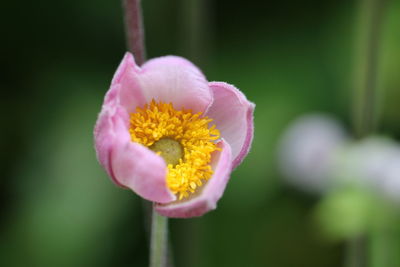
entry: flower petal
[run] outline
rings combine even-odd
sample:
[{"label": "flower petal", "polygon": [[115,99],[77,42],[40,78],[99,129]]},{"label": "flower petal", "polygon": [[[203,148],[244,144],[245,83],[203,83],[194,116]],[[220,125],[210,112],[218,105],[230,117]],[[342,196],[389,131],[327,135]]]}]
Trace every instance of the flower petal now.
[{"label": "flower petal", "polygon": [[140,144],[132,142],[127,127],[127,122],[120,116],[116,116],[114,119],[114,144],[111,153],[111,161],[112,173],[119,184],[132,190],[137,194],[150,201],[163,203],[167,203],[175,200],[176,196],[168,189],[166,182],[167,169],[164,160],[159,156],[144,146]]},{"label": "flower petal", "polygon": [[166,164],[162,158],[142,145],[132,142],[128,130],[129,116],[125,109],[121,107],[111,107],[105,106],[99,116],[95,129],[95,144],[98,160],[116,184],[123,187],[129,188],[142,197],[149,200],[164,203],[174,201],[176,198],[168,188],[166,184]]},{"label": "flower petal", "polygon": [[180,218],[186,218],[200,216],[211,210],[216,209],[216,204],[221,197],[225,189],[227,183],[230,177],[232,160],[231,148],[230,148],[229,144],[222,139],[217,145],[222,149],[219,151],[215,151],[212,156],[212,160],[211,165],[214,171],[214,174],[200,190],[194,197],[186,201],[175,202],[170,204],[156,204],[155,207],[157,212],[164,216]]},{"label": "flower petal", "polygon": [[153,99],[157,101],[161,101],[167,103],[171,102],[177,110],[183,108],[190,109],[195,112],[205,112],[212,102],[212,94],[208,86],[206,79],[200,70],[190,62],[183,58],[174,56],[166,56],[164,57],[156,58],[149,61],[144,64],[140,73],[140,84],[147,102],[149,102]]},{"label": "flower petal", "polygon": [[106,105],[120,105],[124,107],[128,112],[134,112],[137,106],[143,107],[146,102],[143,92],[142,88],[140,87],[139,78],[140,67],[136,65],[133,55],[131,53],[127,52],[124,57],[117,70],[112,80],[111,87],[106,96],[104,103]]},{"label": "flower petal", "polygon": [[111,118],[109,109],[103,109],[99,115],[96,123],[94,132],[95,144],[96,155],[100,163],[104,168],[110,177],[114,178],[113,177],[110,164],[110,155],[112,147],[113,141],[113,130]]},{"label": "flower petal", "polygon": [[247,99],[235,86],[222,82],[210,82],[209,84],[214,96],[214,102],[206,114],[206,116],[211,118],[220,132],[222,137],[229,143],[232,149],[233,168],[240,164],[249,151],[252,142],[254,129],[253,122],[253,113],[255,105],[247,100]]}]

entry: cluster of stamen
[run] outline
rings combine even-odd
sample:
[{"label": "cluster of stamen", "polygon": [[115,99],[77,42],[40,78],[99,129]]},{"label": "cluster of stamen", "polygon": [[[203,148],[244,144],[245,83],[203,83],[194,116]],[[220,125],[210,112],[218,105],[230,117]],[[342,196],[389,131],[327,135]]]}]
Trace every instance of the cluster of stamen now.
[{"label": "cluster of stamen", "polygon": [[167,164],[168,171],[167,178],[167,185],[172,192],[177,195],[179,199],[187,197],[192,193],[206,181],[211,178],[213,172],[210,165],[211,159],[211,153],[218,149],[215,142],[220,136],[219,132],[214,126],[208,127],[213,120],[203,116],[201,112],[193,114],[191,110],[176,110],[171,103],[156,102],[153,100],[150,104],[146,104],[143,108],[137,108],[135,113],[130,114],[130,133],[132,141],[145,145],[163,157]]}]

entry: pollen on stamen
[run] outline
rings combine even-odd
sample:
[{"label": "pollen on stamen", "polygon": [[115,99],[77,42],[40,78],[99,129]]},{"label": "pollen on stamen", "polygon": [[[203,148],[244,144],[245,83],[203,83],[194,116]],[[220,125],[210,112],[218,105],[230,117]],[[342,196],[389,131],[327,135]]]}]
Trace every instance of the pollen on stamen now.
[{"label": "pollen on stamen", "polygon": [[145,145],[162,157],[166,161],[168,172],[166,180],[169,188],[180,200],[188,197],[207,181],[212,176],[213,172],[210,165],[211,159],[211,153],[219,149],[214,142],[219,139],[220,134],[215,125],[208,127],[212,120],[206,117],[202,117],[200,113],[194,113],[190,110],[176,110],[171,103],[156,102],[153,100],[150,104],[146,104],[143,108],[137,108],[135,112],[130,114],[130,133],[132,141]]}]

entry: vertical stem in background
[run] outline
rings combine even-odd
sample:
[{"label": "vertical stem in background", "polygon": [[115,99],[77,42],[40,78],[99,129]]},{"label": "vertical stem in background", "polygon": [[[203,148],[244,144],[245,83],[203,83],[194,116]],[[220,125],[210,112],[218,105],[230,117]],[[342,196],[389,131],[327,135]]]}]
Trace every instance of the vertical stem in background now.
[{"label": "vertical stem in background", "polygon": [[150,257],[150,267],[162,267],[166,266],[167,262],[166,258],[167,248],[168,223],[168,219],[165,217],[158,214],[153,208],[152,218],[151,233]]},{"label": "vertical stem in background", "polygon": [[[356,43],[356,47],[357,57],[355,67],[355,75],[354,116],[354,133],[357,138],[362,138],[370,134],[376,130],[378,117],[377,100],[379,96],[378,87],[378,70],[380,42],[381,38],[383,17],[385,12],[386,0],[360,0],[360,21],[357,29],[358,39]],[[368,249],[367,241],[371,241],[371,236],[366,234],[354,238],[348,241],[346,254],[346,267],[362,267],[367,266],[367,262],[366,258]]]},{"label": "vertical stem in background", "polygon": [[355,237],[347,241],[346,248],[346,256],[345,267],[364,267],[366,266],[365,261],[366,263],[365,256],[365,237],[361,236],[357,237]]},{"label": "vertical stem in background", "polygon": [[[210,54],[212,54],[214,47],[214,9],[215,1],[211,0],[179,0],[179,8],[180,12],[179,16],[181,19],[180,28],[179,51],[186,57],[202,68],[209,69],[211,61]],[[179,262],[190,262],[192,267],[207,266],[207,263],[202,256],[203,253],[201,244],[205,225],[198,220],[183,221],[175,222],[176,226],[179,230],[179,239],[176,244],[179,246],[173,248],[180,251]],[[190,240],[186,237],[190,235]]]},{"label": "vertical stem in background", "polygon": [[142,65],[146,59],[146,54],[144,38],[144,30],[142,13],[141,4],[141,0],[123,0],[123,5],[124,9],[126,38],[128,50],[134,54],[137,65]]},{"label": "vertical stem in background", "polygon": [[371,231],[370,254],[371,261],[370,262],[370,267],[395,266],[399,266],[395,264],[396,258],[399,250],[394,241],[396,240],[396,236],[393,235],[393,229],[388,229],[385,227],[380,227]]},{"label": "vertical stem in background", "polygon": [[183,54],[190,59],[196,62],[196,65],[207,65],[207,61],[212,50],[213,28],[212,26],[213,22],[213,10],[212,6],[213,2],[212,0],[180,0],[180,5],[182,21],[180,30],[181,34],[180,43]]},{"label": "vertical stem in background", "polygon": [[357,31],[359,35],[356,46],[358,59],[356,59],[355,70],[356,75],[355,80],[354,127],[355,135],[359,138],[364,137],[372,132],[376,129],[378,113],[377,105],[378,93],[377,86],[379,53],[383,19],[386,4],[386,0],[361,0],[360,13],[360,20]]}]

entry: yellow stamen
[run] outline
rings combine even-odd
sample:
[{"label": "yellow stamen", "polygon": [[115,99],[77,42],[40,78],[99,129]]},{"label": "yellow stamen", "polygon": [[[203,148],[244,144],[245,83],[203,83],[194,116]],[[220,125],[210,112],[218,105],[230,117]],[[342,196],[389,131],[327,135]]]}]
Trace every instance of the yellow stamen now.
[{"label": "yellow stamen", "polygon": [[167,185],[172,192],[177,195],[179,199],[187,197],[192,193],[206,181],[211,178],[213,172],[210,164],[212,151],[219,150],[215,143],[220,135],[214,124],[212,127],[207,126],[213,121],[207,117],[203,117],[201,112],[193,114],[190,110],[176,110],[171,103],[156,102],[153,100],[150,105],[146,104],[143,108],[137,108],[135,113],[130,114],[130,133],[132,141],[143,144],[151,149],[164,158],[167,164],[168,171],[167,178]]}]

